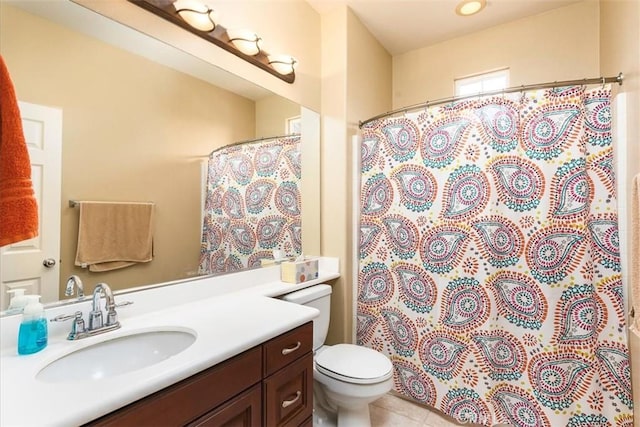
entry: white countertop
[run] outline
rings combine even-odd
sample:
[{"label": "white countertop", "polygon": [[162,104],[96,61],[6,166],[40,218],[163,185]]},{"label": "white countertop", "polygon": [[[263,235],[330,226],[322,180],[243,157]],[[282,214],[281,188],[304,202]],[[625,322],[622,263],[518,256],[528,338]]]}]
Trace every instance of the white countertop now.
[{"label": "white countertop", "polygon": [[[4,427],[41,426],[73,426],[88,422],[197,373],[311,320],[319,314],[316,309],[286,302],[271,297],[338,277],[337,271],[322,272],[317,280],[296,285],[286,284],[275,280],[255,281],[255,274],[236,274],[234,290],[204,297],[193,291],[198,300],[169,304],[157,310],[150,309],[141,302],[148,302],[145,292],[126,294],[126,300],[133,300],[141,308],[136,311],[124,306],[118,310],[122,327],[115,331],[76,341],[64,339],[71,325],[66,321],[63,327],[50,323],[49,344],[45,349],[33,355],[17,356],[15,345],[4,345],[1,353],[0,374],[1,386],[0,425]],[[195,342],[185,350],[159,363],[128,373],[103,379],[50,384],[35,379],[36,374],[49,363],[73,351],[101,341],[148,330],[162,330],[183,329],[194,331],[197,335]],[[15,327],[15,319],[2,318],[3,336],[7,327]],[[210,289],[221,278],[193,283]],[[46,313],[50,319],[59,313],[73,310],[69,306]],[[155,302],[165,299],[156,291]],[[171,299],[170,285],[164,292]],[[125,295],[116,297],[116,302],[124,300]],[[269,278],[268,268],[261,272]],[[253,285],[241,284],[246,281],[254,281]]]}]

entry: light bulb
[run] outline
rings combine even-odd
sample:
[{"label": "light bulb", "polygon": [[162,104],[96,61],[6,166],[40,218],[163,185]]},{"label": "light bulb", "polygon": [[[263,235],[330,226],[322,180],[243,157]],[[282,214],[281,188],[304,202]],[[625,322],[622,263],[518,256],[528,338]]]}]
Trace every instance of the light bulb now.
[{"label": "light bulb", "polygon": [[216,27],[217,16],[216,12],[207,5],[196,0],[176,0],[173,4],[180,17],[192,27],[198,30],[206,32],[213,31]]},{"label": "light bulb", "polygon": [[246,55],[253,56],[258,54],[261,50],[262,39],[255,33],[253,31],[241,29],[228,29],[227,33],[229,40],[238,50]]},{"label": "light bulb", "polygon": [[280,74],[285,75],[293,73],[297,63],[296,59],[289,55],[280,54],[278,55],[268,55],[268,61],[274,70]]},{"label": "light bulb", "polygon": [[467,16],[475,14],[481,11],[486,5],[486,0],[463,0],[456,8],[456,14],[463,16]]}]

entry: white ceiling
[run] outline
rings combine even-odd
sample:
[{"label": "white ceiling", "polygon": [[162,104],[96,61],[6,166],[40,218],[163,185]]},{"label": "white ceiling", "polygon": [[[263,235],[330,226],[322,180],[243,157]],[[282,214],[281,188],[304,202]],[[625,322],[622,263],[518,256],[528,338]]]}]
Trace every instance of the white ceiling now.
[{"label": "white ceiling", "polygon": [[309,4],[321,14],[329,12],[337,6],[345,4],[351,8],[355,14],[392,56],[470,33],[561,7],[584,0],[487,0],[487,8],[475,15],[467,17],[456,16],[455,9],[460,0],[307,0]]}]

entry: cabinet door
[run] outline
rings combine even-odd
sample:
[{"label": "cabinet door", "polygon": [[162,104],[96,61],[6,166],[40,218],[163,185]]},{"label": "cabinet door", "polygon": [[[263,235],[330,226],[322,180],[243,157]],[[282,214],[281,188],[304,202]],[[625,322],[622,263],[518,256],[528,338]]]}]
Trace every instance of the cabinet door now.
[{"label": "cabinet door", "polygon": [[180,426],[200,417],[227,401],[237,394],[260,382],[262,353],[261,347],[256,347],[218,365],[116,411],[87,424],[93,426],[133,427],[150,426]]},{"label": "cabinet door", "polygon": [[264,417],[264,426],[272,427],[279,426],[298,426],[312,415],[313,405],[313,357],[311,352],[270,376],[263,381]]},{"label": "cabinet door", "polygon": [[262,411],[262,406],[261,402],[262,398],[261,386],[258,384],[226,404],[190,424],[189,427],[254,427],[261,425]]}]

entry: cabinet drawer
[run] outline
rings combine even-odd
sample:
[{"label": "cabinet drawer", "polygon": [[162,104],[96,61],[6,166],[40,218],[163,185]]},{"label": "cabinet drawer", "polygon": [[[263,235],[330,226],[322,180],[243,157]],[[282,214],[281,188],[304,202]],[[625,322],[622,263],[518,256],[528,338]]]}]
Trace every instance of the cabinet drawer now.
[{"label": "cabinet drawer", "polygon": [[288,427],[299,426],[312,415],[313,405],[313,354],[307,351],[306,355],[270,376],[263,381],[263,396],[264,426],[275,427],[284,426]]},{"label": "cabinet drawer", "polygon": [[95,426],[176,426],[183,425],[206,413],[244,390],[261,381],[261,368],[262,352],[259,346],[182,381],[177,384],[127,406],[90,423]]},{"label": "cabinet drawer", "polygon": [[189,424],[188,427],[232,427],[253,427],[261,425],[262,413],[262,393],[260,384],[257,384],[236,398],[207,414],[194,422]]},{"label": "cabinet drawer", "polygon": [[309,322],[289,332],[275,338],[264,344],[264,351],[263,355],[264,359],[264,377],[272,374],[281,368],[309,352],[312,351],[313,341],[313,322]]}]

